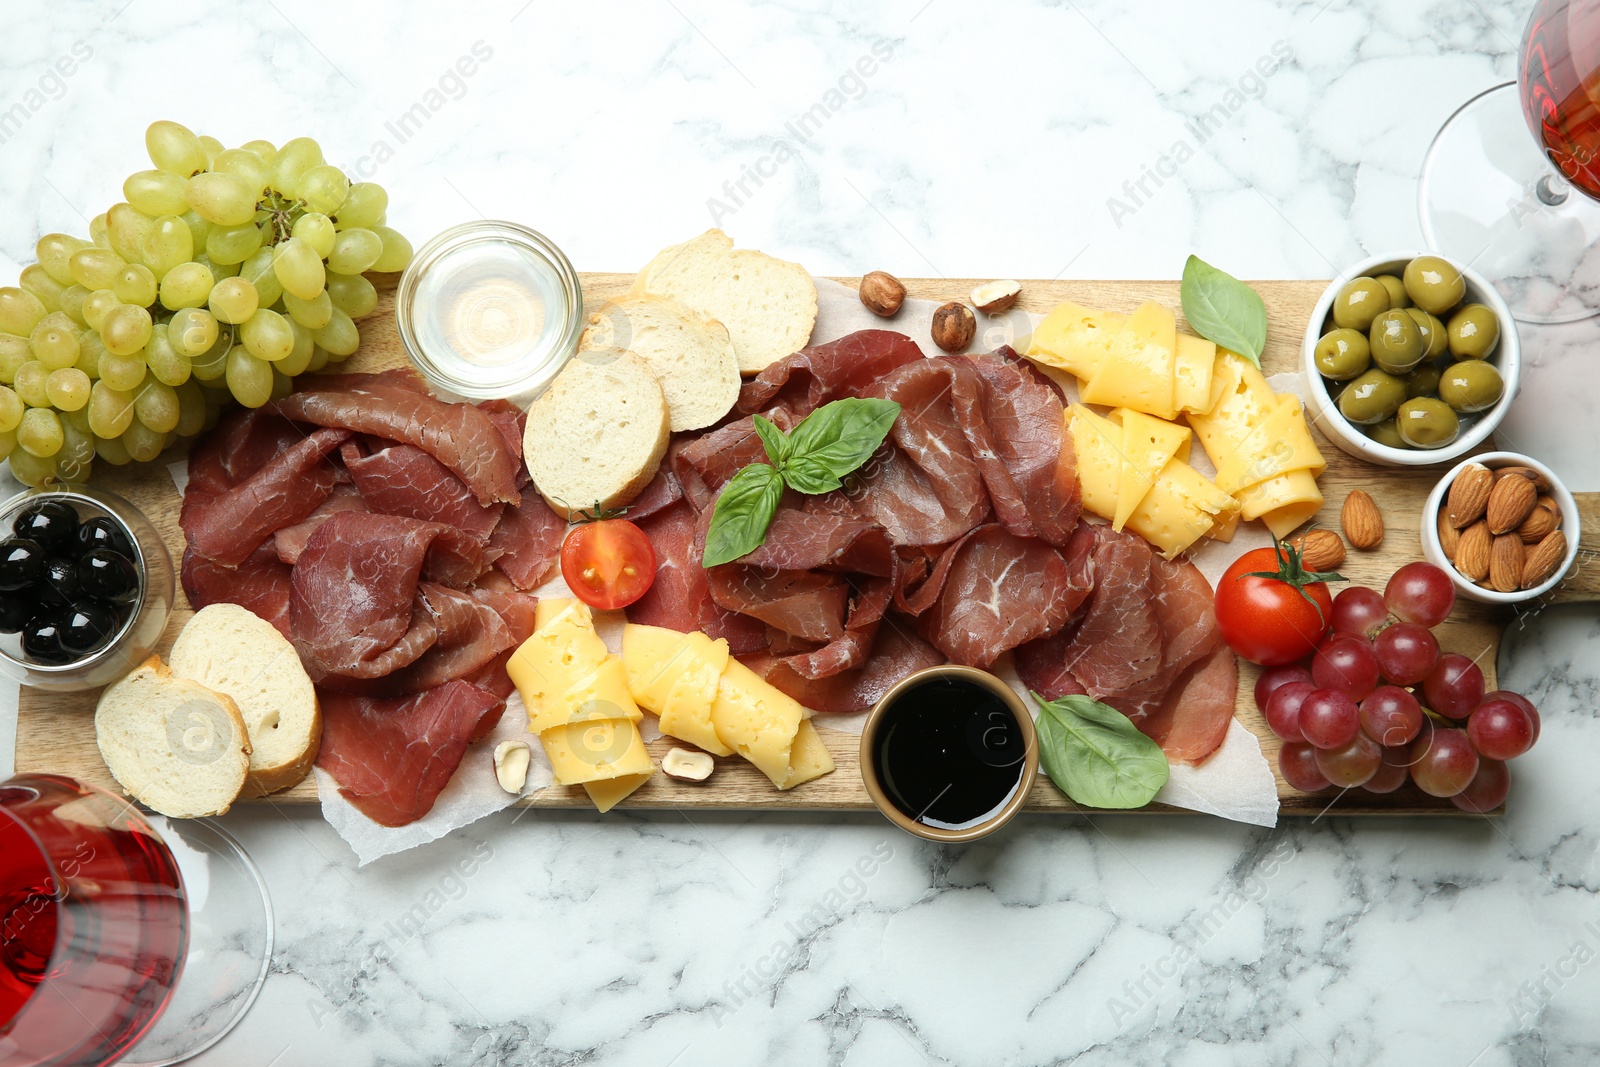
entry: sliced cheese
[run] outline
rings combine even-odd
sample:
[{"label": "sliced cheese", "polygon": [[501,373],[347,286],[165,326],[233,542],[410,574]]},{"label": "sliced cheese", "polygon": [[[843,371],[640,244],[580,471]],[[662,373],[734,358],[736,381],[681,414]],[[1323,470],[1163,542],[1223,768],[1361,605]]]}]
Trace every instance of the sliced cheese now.
[{"label": "sliced cheese", "polygon": [[1217,349],[1214,342],[1188,334],[1178,333],[1174,365],[1174,403],[1180,412],[1203,414],[1211,410],[1212,381]]},{"label": "sliced cheese", "polygon": [[1219,348],[1213,374],[1211,408],[1206,414],[1189,414],[1188,421],[1214,466],[1220,469],[1232,454],[1275,409],[1277,398],[1259,369],[1241,357]]},{"label": "sliced cheese", "polygon": [[712,640],[702,632],[689,635],[696,646],[691,662],[679,676],[660,712],[659,726],[663,733],[691,743],[708,752],[723,756],[732,755],[734,750],[719,737],[712,720],[711,712],[722,678],[730,661],[727,640]]},{"label": "sliced cheese", "polygon": [[1172,559],[1226,520],[1228,513],[1238,511],[1239,505],[1234,497],[1224,492],[1188,464],[1175,458],[1167,463],[1128,521],[1127,527],[1160,549],[1165,558]]},{"label": "sliced cheese", "polygon": [[626,671],[629,690],[639,706],[659,715],[691,654],[690,634],[666,628],[627,623],[624,627],[622,639],[622,658]]},{"label": "sliced cheese", "polygon": [[546,696],[537,709],[530,707],[528,711],[529,730],[537,734],[561,725],[590,721],[611,720],[640,721],[642,715],[628,688],[623,663],[619,657],[609,656],[592,672],[559,693]]},{"label": "sliced cheese", "polygon": [[603,642],[595,632],[589,607],[574,598],[540,599],[536,609],[536,630],[511,656],[507,664],[507,672],[523,698],[530,720],[540,712],[542,704],[548,695],[564,692],[580,679],[592,673],[609,654]]},{"label": "sliced cheese", "polygon": [[1219,518],[1218,522],[1206,536],[1214,540],[1225,542],[1230,542],[1235,535],[1241,518],[1241,510],[1233,509],[1224,516]]},{"label": "sliced cheese", "polygon": [[790,765],[789,776],[778,788],[786,790],[831,772],[835,769],[835,762],[809,718],[800,722],[790,753]]},{"label": "sliced cheese", "polygon": [[1108,520],[1115,516],[1122,464],[1122,427],[1076,403],[1069,406],[1065,414],[1067,429],[1073,441],[1082,493],[1082,505],[1088,511]]},{"label": "sliced cheese", "polygon": [[1112,340],[1123,328],[1128,317],[1119,313],[1090,309],[1069,301],[1057,305],[1035,329],[1026,355],[1039,362],[1068,371],[1083,379],[1088,379],[1097,371],[1109,352]]},{"label": "sliced cheese", "polygon": [[604,814],[647,782],[653,773],[653,768],[651,772],[619,776],[610,780],[585,782],[584,787],[599,812]]},{"label": "sliced cheese", "polygon": [[1176,415],[1174,400],[1174,368],[1176,344],[1175,314],[1172,310],[1152,301],[1140,305],[1115,337],[1105,358],[1086,383],[1081,394],[1086,403],[1129,407],[1167,420]]},{"label": "sliced cheese", "polygon": [[1219,487],[1232,494],[1290,471],[1306,469],[1316,476],[1326,469],[1327,464],[1311,437],[1299,397],[1292,393],[1277,396],[1275,407],[1218,467],[1216,482]]},{"label": "sliced cheese", "polygon": [[791,774],[790,759],[791,749],[804,715],[801,705],[771,685],[737,660],[731,658],[721,679],[711,710],[711,719],[718,737],[741,756],[753,764],[780,788],[785,788]]},{"label": "sliced cheese", "polygon": [[1325,500],[1310,470],[1301,469],[1288,472],[1245,489],[1238,496],[1242,509],[1242,517],[1247,520],[1261,518],[1277,536],[1282,537],[1316,514]]},{"label": "sliced cheese", "polygon": [[556,726],[539,734],[539,738],[551,765],[556,783],[567,785],[614,779],[629,775],[649,775],[655,769],[636,725],[627,719],[602,719]]},{"label": "sliced cheese", "polygon": [[1121,452],[1122,463],[1112,524],[1114,529],[1121,530],[1167,464],[1181,449],[1185,450],[1191,435],[1189,428],[1128,408],[1120,408],[1111,413],[1112,420],[1120,422],[1123,432]]}]

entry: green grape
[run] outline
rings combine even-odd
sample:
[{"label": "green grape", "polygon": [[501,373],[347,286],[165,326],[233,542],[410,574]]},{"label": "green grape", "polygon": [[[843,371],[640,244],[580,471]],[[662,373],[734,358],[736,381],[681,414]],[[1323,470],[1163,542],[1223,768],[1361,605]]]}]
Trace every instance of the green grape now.
[{"label": "green grape", "polygon": [[377,291],[371,282],[361,275],[349,275],[329,273],[327,280],[327,289],[333,305],[343,311],[353,319],[360,319],[372,313],[377,304]]},{"label": "green grape", "polygon": [[27,363],[34,360],[29,339],[6,334],[0,334],[0,384],[11,384],[18,369]]},{"label": "green grape", "polygon": [[109,312],[121,303],[116,297],[115,292],[109,288],[92,291],[84,301],[83,314],[88,326],[97,331],[101,329]]},{"label": "green grape", "polygon": [[188,356],[177,352],[171,342],[170,323],[158,323],[153,327],[151,339],[146,345],[145,357],[150,373],[159,381],[170,386],[175,386],[187,381],[191,373],[191,364]]},{"label": "green grape", "polygon": [[175,391],[180,407],[179,420],[173,432],[180,437],[191,437],[199,433],[204,427],[207,411],[207,407],[203,391],[197,381],[189,380],[176,387]]},{"label": "green grape", "polygon": [[153,324],[151,315],[145,308],[131,304],[119,304],[106,313],[100,329],[103,344],[110,354],[120,357],[129,357],[141,352],[150,339]]},{"label": "green grape", "polygon": [[80,355],[74,366],[83,371],[92,380],[99,379],[99,364],[105,353],[103,343],[97,331],[90,329],[86,329],[79,334]]},{"label": "green grape", "polygon": [[234,348],[228,355],[226,363],[226,379],[228,387],[237,401],[245,407],[256,408],[270,401],[273,384],[273,376],[270,364],[249,353],[243,346]]},{"label": "green grape", "polygon": [[323,290],[325,282],[325,270],[321,258],[308,242],[292,237],[274,247],[274,271],[285,292],[291,293],[303,299],[310,300]]},{"label": "green grape", "polygon": [[84,303],[91,292],[81,285],[73,284],[62,290],[61,299],[61,310],[81,326],[87,325],[84,315]]},{"label": "green grape", "polygon": [[206,166],[205,151],[196,135],[187,128],[175,122],[161,120],[151,124],[146,130],[145,143],[152,162],[162,171],[185,178]]},{"label": "green grape", "polygon": [[73,427],[83,434],[92,434],[89,423],[87,407],[73,411],[63,412],[63,425]]},{"label": "green grape", "polygon": [[212,225],[191,208],[179,216],[191,230],[192,245],[196,249],[203,249]]},{"label": "green grape", "polygon": [[72,285],[75,279],[69,263],[71,255],[84,247],[88,247],[90,243],[69,235],[58,233],[45,234],[37,241],[35,251],[40,264],[56,281],[64,285]]},{"label": "green grape", "polygon": [[128,453],[133,460],[141,462],[150,462],[157,458],[166,445],[166,433],[153,431],[135,419],[122,434],[121,440]]},{"label": "green grape", "polygon": [[294,342],[292,351],[275,364],[275,369],[293,378],[304,372],[309,364],[315,349],[314,338],[311,330],[291,319],[290,324]]},{"label": "green grape", "polygon": [[160,301],[163,307],[171,311],[187,308],[195,308],[203,306],[207,303],[215,281],[211,271],[201,264],[191,262],[174,266],[160,281]]},{"label": "green grape", "polygon": [[384,251],[383,241],[375,232],[365,229],[348,229],[340,232],[336,239],[334,249],[328,257],[328,269],[339,274],[355,275],[372,268]]},{"label": "green grape", "polygon": [[56,457],[58,473],[62,481],[80,485],[87,481],[92,469],[92,464],[95,454],[95,444],[92,434],[76,426],[69,420],[62,420],[63,440],[62,446]]},{"label": "green grape", "polygon": [[180,214],[187,209],[185,194],[185,179],[173,174],[158,170],[147,170],[134,173],[125,180],[122,187],[126,201],[142,214],[151,217]]},{"label": "green grape", "polygon": [[79,332],[76,324],[63,312],[54,312],[40,321],[30,337],[30,347],[35,359],[49,370],[69,367],[75,364],[80,354]]},{"label": "green grape", "polygon": [[112,250],[128,262],[139,262],[142,258],[142,250],[153,220],[124,202],[113,206],[107,213],[107,226]]},{"label": "green grape", "polygon": [[278,280],[273,267],[274,250],[269,247],[262,247],[241,265],[238,276],[256,287],[260,306],[271,307],[279,302],[283,295],[282,285]]},{"label": "green grape", "polygon": [[34,328],[49,312],[35,295],[17,287],[0,287],[0,331],[22,337],[29,336]]},{"label": "green grape", "polygon": [[300,177],[311,168],[323,164],[324,160],[319,144],[311,138],[294,138],[279,148],[273,162],[272,186],[284,193],[290,193],[296,189]]},{"label": "green grape", "polygon": [[63,433],[60,420],[55,412],[46,407],[30,407],[24,414],[17,431],[18,443],[23,450],[38,458],[53,457],[60,450],[63,442]]},{"label": "green grape", "polygon": [[228,149],[219,153],[212,163],[211,169],[219,172],[231,174],[243,181],[258,197],[267,185],[270,169],[267,163],[259,156],[252,152],[242,149]]},{"label": "green grape", "polygon": [[155,303],[158,295],[158,281],[152,270],[142,264],[131,264],[119,273],[112,286],[112,290],[120,302],[145,308]]},{"label": "green grape", "polygon": [[198,139],[203,151],[206,162],[206,169],[216,169],[214,163],[215,159],[224,149],[222,143],[217,139],[208,135],[201,135]]},{"label": "green grape", "polygon": [[51,405],[64,412],[76,412],[87,405],[92,384],[89,378],[83,371],[71,367],[53,370],[45,381],[45,393]]},{"label": "green grape", "polygon": [[336,308],[331,310],[331,318],[327,325],[313,332],[316,344],[327,350],[331,356],[341,359],[355,352],[359,345],[359,332],[349,316]]},{"label": "green grape", "polygon": [[80,250],[72,255],[70,261],[75,281],[91,291],[110,288],[116,277],[127,265],[127,261],[110,249],[97,246]]},{"label": "green grape", "polygon": [[253,221],[257,208],[257,195],[252,192],[246,183],[235,175],[209,172],[202,172],[189,179],[186,188],[187,200],[193,210],[202,218],[216,226],[237,226]]},{"label": "green grape", "polygon": [[256,358],[275,363],[291,354],[295,345],[294,333],[288,319],[276,312],[264,308],[256,311],[240,327],[240,340],[247,351]]},{"label": "green grape", "polygon": [[312,357],[306,368],[306,373],[312,373],[322,370],[330,362],[330,355],[325,349],[314,345]]},{"label": "green grape", "polygon": [[14,429],[10,431],[0,431],[0,461],[13,454],[16,447],[16,433]]},{"label": "green grape", "polygon": [[155,218],[142,250],[143,261],[159,281],[173,268],[192,259],[195,249],[192,232],[179,216],[170,214]]},{"label": "green grape", "polygon": [[26,407],[25,403],[15,391],[8,387],[0,386],[0,433],[14,431],[20,423]]},{"label": "green grape", "polygon": [[205,352],[191,357],[192,371],[193,377],[203,385],[221,379],[225,373],[227,357],[233,346],[233,327],[229,326],[221,329],[217,338]]},{"label": "green grape", "polygon": [[172,387],[155,380],[147,380],[137,393],[135,399],[135,415],[147,428],[163,434],[172,431],[179,423],[180,407],[177,395]]},{"label": "green grape", "polygon": [[32,264],[22,270],[19,279],[19,286],[40,301],[49,312],[60,311],[60,297],[66,287],[57,281],[39,264]]},{"label": "green grape", "polygon": [[141,351],[136,354],[119,356],[108,352],[101,356],[99,363],[100,380],[109,387],[120,391],[129,392],[135,389],[144,381],[147,371],[147,366]]},{"label": "green grape", "polygon": [[327,325],[331,317],[333,306],[328,292],[324,289],[314,300],[306,301],[288,293],[283,294],[284,307],[295,322],[312,329],[318,329]]},{"label": "green grape", "polygon": [[223,264],[213,263],[208,256],[203,253],[195,257],[195,262],[206,267],[211,273],[216,281],[220,281],[225,278],[236,277],[240,270],[240,264]]},{"label": "green grape", "polygon": [[[22,484],[35,488],[44,488],[57,482],[56,462],[53,456],[42,458],[34,456],[23,448],[18,448],[9,454],[12,473]],[[18,440],[20,444],[20,430]]]},{"label": "green grape", "polygon": [[294,195],[306,203],[308,210],[327,215],[334,215],[344,202],[350,186],[348,178],[335,166],[324,164],[308,168],[299,178],[294,188]]},{"label": "green grape", "polygon": [[276,365],[273,365],[273,384],[270,396],[272,401],[284,400],[293,390],[293,379],[281,372]]},{"label": "green grape", "polygon": [[94,446],[97,457],[115,466],[123,466],[133,461],[119,437],[106,438],[96,435],[94,439]]},{"label": "green grape", "polygon": [[411,244],[405,237],[393,229],[383,225],[377,225],[372,229],[383,241],[383,251],[376,262],[369,269],[386,273],[402,271],[410,261],[413,253]]},{"label": "green grape", "polygon": [[240,278],[227,278],[218,282],[210,294],[209,306],[212,313],[220,322],[235,324],[243,323],[256,313],[259,306],[259,294],[250,283]]},{"label": "green grape", "polygon": [[37,361],[32,360],[19,367],[14,376],[13,385],[14,390],[28,406],[42,408],[51,405],[44,386],[50,371]]},{"label": "green grape", "polygon": [[291,236],[309,244],[319,257],[326,258],[332,250],[336,234],[335,224],[324,214],[309,212],[296,221],[291,230]]},{"label": "green grape", "polygon": [[225,265],[242,263],[257,251],[263,242],[261,232],[255,224],[251,223],[240,226],[228,227],[214,227],[207,239],[206,254],[212,263]]},{"label": "green grape", "polygon": [[239,146],[240,150],[252,152],[258,156],[261,160],[270,165],[274,160],[277,154],[277,150],[270,141],[256,139]]},{"label": "green grape", "polygon": [[359,228],[369,229],[381,223],[388,204],[387,192],[379,185],[371,182],[360,182],[350,186],[346,197],[338,212],[337,225],[340,230]]},{"label": "green grape", "polygon": [[134,420],[133,395],[129,392],[112,388],[103,379],[92,386],[88,411],[91,430],[99,438],[115,438],[120,436]]},{"label": "green grape", "polygon": [[107,230],[106,214],[102,213],[90,219],[89,230],[91,246],[109,250],[110,242]]}]

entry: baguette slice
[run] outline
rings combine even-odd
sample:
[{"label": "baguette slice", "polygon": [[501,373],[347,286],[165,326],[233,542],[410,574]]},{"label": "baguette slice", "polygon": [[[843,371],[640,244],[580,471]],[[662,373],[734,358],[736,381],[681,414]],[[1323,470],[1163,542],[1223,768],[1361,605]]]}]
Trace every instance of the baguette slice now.
[{"label": "baguette slice", "polygon": [[626,297],[606,304],[591,315],[578,344],[579,350],[627,350],[644,359],[659,379],[669,410],[671,432],[706,428],[727,414],[739,397],[740,384],[738,362],[726,326],[670,298],[644,295]]},{"label": "baguette slice", "polygon": [[241,606],[219,602],[201,609],[185,626],[169,654],[168,667],[178,677],[195,681],[234,700],[243,718],[252,749],[244,794],[263,796],[297,784],[309,773],[320,749],[322,721],[315,691],[294,647],[275,627]]},{"label": "baguette slice", "polygon": [[104,761],[125,792],[157,812],[178,819],[224,814],[243,789],[248,772],[251,748],[244,721],[234,700],[192,681],[176,677],[156,655],[103,691],[95,712],[96,739]]},{"label": "baguette slice", "polygon": [[725,325],[733,342],[741,375],[752,375],[808,345],[819,307],[814,282],[804,267],[751,250],[734,250],[732,239],[716,228],[690,241],[664,249],[640,272],[631,290],[632,296],[647,293],[672,297]]},{"label": "baguette slice", "polygon": [[655,476],[668,443],[670,428],[669,410],[661,385],[647,363],[629,351],[593,350],[577,353],[528,411],[523,451],[534,486],[557,512],[593,507],[616,508],[631,502]]}]

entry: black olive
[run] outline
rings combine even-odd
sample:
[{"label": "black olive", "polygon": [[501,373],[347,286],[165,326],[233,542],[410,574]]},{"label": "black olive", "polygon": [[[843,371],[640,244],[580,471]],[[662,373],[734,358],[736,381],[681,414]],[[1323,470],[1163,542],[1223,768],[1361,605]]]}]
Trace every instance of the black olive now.
[{"label": "black olive", "polygon": [[26,506],[18,514],[13,525],[15,536],[35,541],[47,550],[61,551],[71,547],[79,521],[76,510],[64,501],[52,499],[40,499]]},{"label": "black olive", "polygon": [[65,652],[80,655],[87,655],[103,647],[120,627],[120,620],[110,607],[87,600],[64,616],[65,620],[59,631],[59,644]]},{"label": "black olive", "polygon": [[69,558],[57,556],[46,561],[42,580],[37,588],[44,603],[61,607],[71,607],[79,595],[77,564]]},{"label": "black olive", "polygon": [[131,558],[134,554],[132,544],[127,533],[118,521],[108,516],[97,516],[81,522],[76,533],[76,543],[81,552],[87,552],[99,548],[106,548]]},{"label": "black olive", "polygon": [[37,599],[29,593],[15,595],[0,595],[0,633],[17,633],[37,611]]},{"label": "black olive", "polygon": [[60,625],[54,617],[46,615],[34,618],[23,627],[21,638],[23,649],[27,657],[39,663],[56,665],[68,662],[74,657],[60,646]]},{"label": "black olive", "polygon": [[133,564],[125,555],[101,547],[88,553],[77,563],[76,582],[79,589],[85,594],[116,603],[127,603],[137,598],[138,578]]},{"label": "black olive", "polygon": [[31,540],[14,538],[0,543],[0,592],[12,592],[23,590],[42,578],[44,571],[45,552],[41,545]]}]

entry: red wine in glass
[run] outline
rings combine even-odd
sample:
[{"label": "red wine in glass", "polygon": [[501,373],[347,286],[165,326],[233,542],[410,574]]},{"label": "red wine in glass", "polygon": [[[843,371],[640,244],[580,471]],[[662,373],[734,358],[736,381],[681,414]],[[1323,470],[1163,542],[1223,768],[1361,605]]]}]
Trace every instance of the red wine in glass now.
[{"label": "red wine in glass", "polygon": [[1553,165],[1574,186],[1592,198],[1600,199],[1600,3],[1593,0],[1538,0],[1526,28],[1519,61],[1519,93],[1526,120]]},{"label": "red wine in glass", "polygon": [[0,784],[0,1067],[45,1064],[99,1065],[115,1061],[148,1031],[168,1002],[185,958],[189,926],[183,885],[174,856],[145,819],[125,800],[58,775],[27,775]]}]

